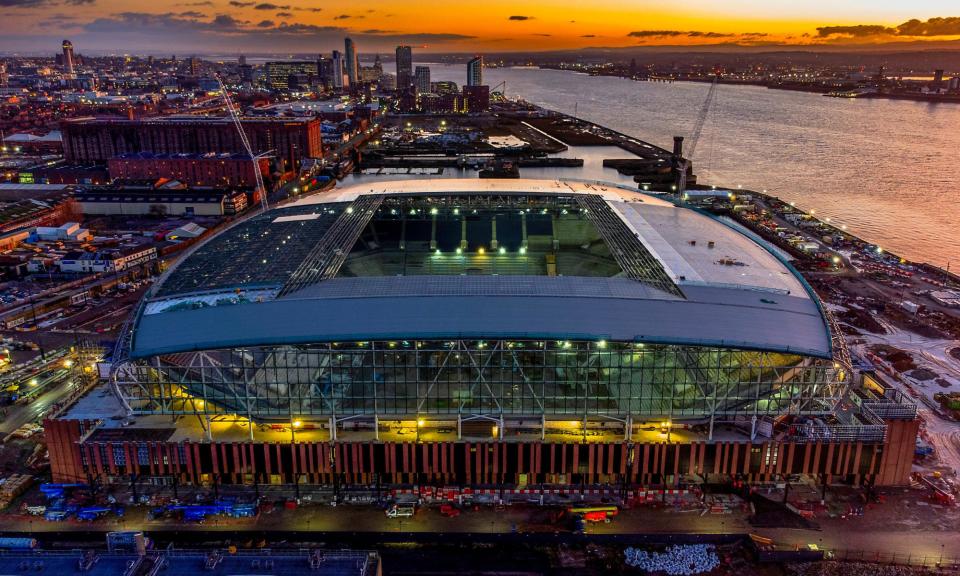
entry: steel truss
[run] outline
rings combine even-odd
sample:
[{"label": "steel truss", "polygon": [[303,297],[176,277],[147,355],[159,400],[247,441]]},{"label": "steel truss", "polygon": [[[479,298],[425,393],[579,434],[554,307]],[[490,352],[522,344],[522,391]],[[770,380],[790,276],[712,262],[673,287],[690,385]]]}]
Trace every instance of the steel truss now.
[{"label": "steel truss", "polygon": [[665,419],[700,422],[795,415],[828,416],[845,395],[847,384],[831,361],[782,354],[701,347],[645,345],[631,343],[455,340],[375,342],[202,351],[154,357],[148,360],[126,360],[115,372],[114,387],[131,412],[140,414],[201,415],[233,414],[256,421],[291,421],[298,418],[343,419],[355,417],[456,419],[555,418],[616,421]]}]

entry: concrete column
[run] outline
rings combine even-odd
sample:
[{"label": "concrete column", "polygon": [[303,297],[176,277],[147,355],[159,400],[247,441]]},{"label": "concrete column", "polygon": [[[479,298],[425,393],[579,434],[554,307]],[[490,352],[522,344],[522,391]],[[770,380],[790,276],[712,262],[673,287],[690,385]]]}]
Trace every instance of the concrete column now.
[{"label": "concrete column", "polygon": [[406,222],[406,218],[403,218],[401,222],[401,235],[399,245],[399,250],[405,250],[405,242]]},{"label": "concrete column", "polygon": [[708,441],[712,441],[713,439],[713,434],[715,417],[714,413],[711,413],[709,426]]},{"label": "concrete column", "polygon": [[497,250],[498,246],[497,231],[497,221],[495,216],[491,220],[491,230],[492,234],[491,247],[492,250]]},{"label": "concrete column", "polygon": [[431,231],[430,250],[437,250],[437,239],[436,241],[437,233],[437,220],[435,214],[432,219],[431,227]]},{"label": "concrete column", "polygon": [[559,241],[557,237],[557,219],[556,214],[551,214],[551,245],[553,250],[557,250],[559,245]]},{"label": "concrete column", "polygon": [[466,250],[468,246],[467,235],[467,224],[466,219],[461,218],[461,234],[460,249]]},{"label": "concrete column", "polygon": [[504,420],[502,416],[501,416],[499,420],[499,424],[498,433],[499,439],[502,440],[504,439]]},{"label": "concrete column", "polygon": [[462,438],[462,417],[459,413],[457,416],[457,437],[458,441],[463,439]]},{"label": "concrete column", "polygon": [[541,415],[541,441],[545,441],[545,430],[546,426],[545,415]]},{"label": "concrete column", "polygon": [[756,432],[757,416],[753,415],[751,419],[751,441],[755,440],[756,436]]},{"label": "concrete column", "polygon": [[336,441],[336,421],[335,417],[330,417],[329,419],[330,441]]},{"label": "concrete column", "polygon": [[379,418],[377,414],[375,414],[374,417],[374,426],[375,440],[379,441]]},{"label": "concrete column", "polygon": [[627,415],[625,422],[625,429],[624,440],[628,442],[631,440],[632,434],[633,419],[631,415]]},{"label": "concrete column", "polygon": [[207,441],[213,442],[212,433],[211,421],[209,413],[205,414],[206,429]]},{"label": "concrete column", "polygon": [[522,234],[521,247],[526,248],[528,247],[528,238],[527,227],[526,214],[525,212],[521,214],[521,220]]}]

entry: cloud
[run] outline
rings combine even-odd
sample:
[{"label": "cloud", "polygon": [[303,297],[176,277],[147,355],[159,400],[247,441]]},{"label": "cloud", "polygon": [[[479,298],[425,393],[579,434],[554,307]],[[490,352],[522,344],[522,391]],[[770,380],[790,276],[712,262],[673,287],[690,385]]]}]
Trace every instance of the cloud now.
[{"label": "cloud", "polygon": [[960,35],[960,17],[931,18],[924,22],[916,19],[910,20],[899,25],[897,28],[899,35],[908,36],[921,36],[925,37],[938,36],[947,36]]},{"label": "cloud", "polygon": [[214,2],[211,0],[203,0],[199,1],[191,2],[176,4],[178,6],[194,7],[198,7],[213,6]]},{"label": "cloud", "polygon": [[552,34],[542,33],[535,33],[534,36],[545,37],[552,37]]},{"label": "cloud", "polygon": [[896,29],[880,25],[852,25],[848,26],[826,26],[817,28],[817,36],[821,38],[825,38],[833,36],[844,36],[857,38],[881,35],[892,35],[897,33]]},{"label": "cloud", "polygon": [[525,21],[534,19],[535,18],[531,16],[517,15],[512,15],[510,16],[509,16],[508,20],[513,21]]},{"label": "cloud", "polygon": [[920,37],[960,36],[960,17],[935,17],[924,21],[912,19],[893,27],[877,25],[826,26],[817,28],[817,38],[833,38],[837,37],[860,38],[878,36]]},{"label": "cloud", "polygon": [[671,30],[643,30],[639,31],[632,31],[626,36],[637,38],[660,37],[673,37],[686,35],[688,33],[684,32]]},{"label": "cloud", "polygon": [[197,19],[206,17],[206,15],[200,12],[195,10],[185,11],[178,14],[179,17]]},{"label": "cloud", "polygon": [[317,7],[298,7],[294,6],[292,10],[303,11],[316,12],[320,12],[324,9],[323,8]]},{"label": "cloud", "polygon": [[736,35],[729,33],[708,32],[692,31],[687,33],[687,37],[713,38],[723,38],[732,37]]},{"label": "cloud", "polygon": [[236,7],[247,7],[255,5],[257,1],[246,1],[230,0],[229,5]]},{"label": "cloud", "polygon": [[92,5],[96,3],[96,0],[65,0],[63,4],[75,6],[88,5]]},{"label": "cloud", "polygon": [[334,17],[334,20],[343,20],[351,18],[352,17],[348,14],[341,14]]},{"label": "cloud", "polygon": [[291,7],[288,5],[279,5],[271,3],[265,2],[254,5],[254,9],[257,10],[273,11],[276,10],[287,10]]},{"label": "cloud", "polygon": [[402,32],[383,29],[372,29],[362,32],[335,25],[317,25],[282,21],[275,18],[249,21],[227,14],[198,18],[196,14],[180,12],[152,13],[130,11],[100,17],[88,22],[74,22],[69,27],[80,29],[70,34],[75,43],[91,50],[114,50],[120,46],[129,46],[146,51],[166,51],[176,45],[179,52],[208,50],[212,47],[229,50],[244,50],[257,45],[269,45],[280,51],[315,51],[320,47],[342,46],[344,35],[350,35],[372,50],[383,50],[398,44],[423,45],[454,45],[461,41],[476,40],[474,36],[454,33]]},{"label": "cloud", "polygon": [[38,6],[45,3],[46,0],[0,0],[0,7],[7,8],[26,8]]},{"label": "cloud", "polygon": [[290,12],[278,12],[276,15],[277,18],[282,18],[280,19],[286,18],[290,18],[294,15]]},{"label": "cloud", "polygon": [[594,38],[597,36],[594,34],[586,34],[579,37],[584,38]]}]

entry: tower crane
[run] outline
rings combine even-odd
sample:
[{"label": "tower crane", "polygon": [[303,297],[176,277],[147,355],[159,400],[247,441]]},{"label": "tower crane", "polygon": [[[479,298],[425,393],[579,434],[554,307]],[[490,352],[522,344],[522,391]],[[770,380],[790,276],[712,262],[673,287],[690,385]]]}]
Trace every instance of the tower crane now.
[{"label": "tower crane", "polygon": [[678,160],[677,168],[678,172],[677,194],[681,201],[686,190],[687,175],[697,144],[699,140],[711,106],[713,102],[719,79],[719,73],[713,79],[704,102],[696,120],[693,131],[691,135],[687,154],[682,155]]},{"label": "tower crane", "polygon": [[256,186],[260,192],[261,200],[261,207],[264,212],[270,207],[259,164],[259,160],[260,156],[254,154],[252,148],[243,128],[237,109],[232,100],[219,74],[216,74],[215,77],[222,93],[229,113],[243,145],[250,157],[253,164]]}]

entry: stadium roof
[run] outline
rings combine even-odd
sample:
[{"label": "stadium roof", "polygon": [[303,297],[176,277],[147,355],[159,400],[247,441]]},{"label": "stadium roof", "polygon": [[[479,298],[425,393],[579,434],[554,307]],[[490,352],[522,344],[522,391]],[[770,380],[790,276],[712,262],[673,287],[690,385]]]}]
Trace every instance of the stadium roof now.
[{"label": "stadium roof", "polygon": [[[359,185],[316,195],[243,221],[198,248],[162,279],[138,320],[132,353],[136,357],[205,349],[279,344],[404,339],[577,339],[686,344],[787,352],[829,358],[831,354],[830,334],[818,301],[793,269],[771,249],[731,223],[634,191],[612,185],[568,181],[432,179]],[[531,227],[530,252],[514,247],[487,255],[471,246],[465,254],[435,256],[468,264],[448,270],[430,262],[434,244],[417,259],[414,241],[403,238],[394,253],[405,262],[400,275],[389,271],[390,214],[409,209],[411,224],[433,220],[447,218],[447,234],[461,234],[452,215],[479,206],[482,218],[494,217],[503,231],[514,215],[518,206],[543,207],[548,231],[533,232],[537,211],[522,213],[525,235]],[[546,249],[535,246],[533,233],[546,234]],[[424,212],[416,206],[437,206]]]}]

